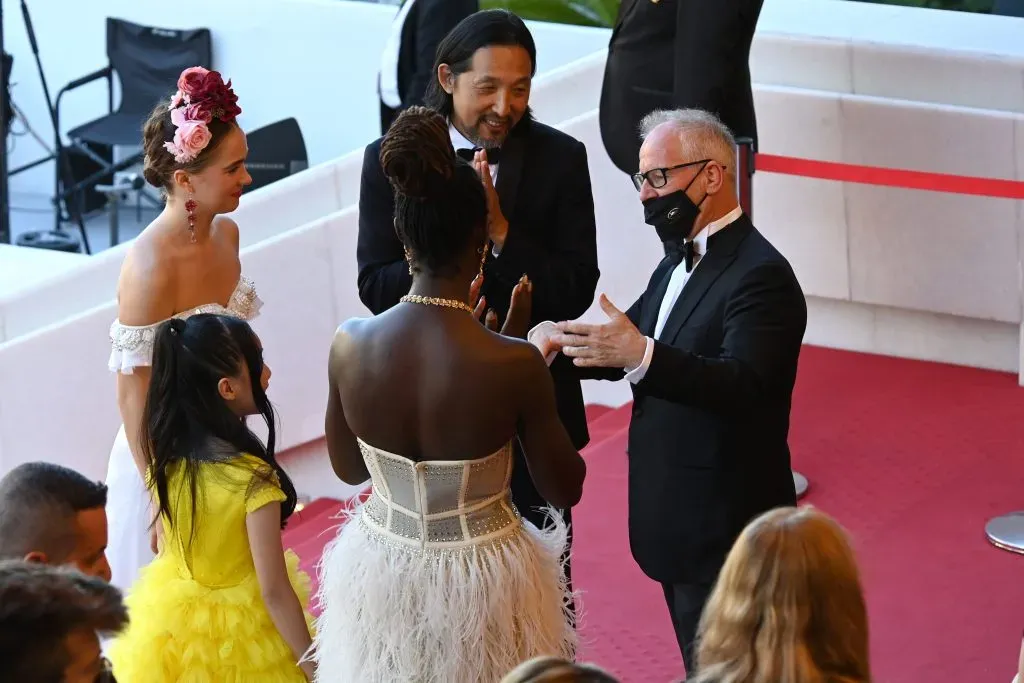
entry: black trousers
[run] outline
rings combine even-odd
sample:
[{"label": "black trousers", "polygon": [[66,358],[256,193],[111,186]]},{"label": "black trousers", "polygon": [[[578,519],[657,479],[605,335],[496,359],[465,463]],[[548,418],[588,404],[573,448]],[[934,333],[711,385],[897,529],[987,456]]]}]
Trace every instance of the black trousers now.
[{"label": "black trousers", "polygon": [[[546,509],[549,505],[537,491],[530,476],[526,461],[517,439],[513,449],[513,468],[511,484],[512,501],[524,519],[529,521],[539,528],[543,528],[549,523]],[[571,566],[569,559],[572,541],[571,509],[561,510],[562,518],[569,527],[568,541],[566,551],[562,558],[569,590],[572,591]],[[575,605],[573,600],[568,607],[575,616]]]},{"label": "black trousers", "polygon": [[696,673],[696,651],[695,642],[701,613],[713,587],[713,583],[687,584],[672,584],[662,583],[663,590],[679,647],[683,657],[687,678],[693,678]]}]

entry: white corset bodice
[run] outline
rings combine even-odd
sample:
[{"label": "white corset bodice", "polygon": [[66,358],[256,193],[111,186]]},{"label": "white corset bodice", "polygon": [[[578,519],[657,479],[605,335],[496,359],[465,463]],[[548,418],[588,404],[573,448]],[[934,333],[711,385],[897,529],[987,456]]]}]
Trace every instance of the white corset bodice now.
[{"label": "white corset bodice", "polygon": [[440,549],[466,547],[502,538],[520,528],[519,514],[511,501],[510,488],[512,465],[511,443],[491,455],[478,459],[462,461],[432,461],[418,462],[380,449],[359,440],[359,445],[372,481],[372,492],[361,510],[360,521],[386,541],[409,547]]},{"label": "white corset bodice", "polygon": [[[151,365],[156,330],[164,321],[142,326],[125,325],[115,319],[110,328],[111,352],[108,362],[108,368],[112,371],[130,375],[134,368]],[[241,277],[226,306],[214,303],[201,305],[174,315],[173,318],[185,319],[193,315],[208,313],[229,315],[249,321],[257,317],[262,306],[253,284],[248,278]]]}]

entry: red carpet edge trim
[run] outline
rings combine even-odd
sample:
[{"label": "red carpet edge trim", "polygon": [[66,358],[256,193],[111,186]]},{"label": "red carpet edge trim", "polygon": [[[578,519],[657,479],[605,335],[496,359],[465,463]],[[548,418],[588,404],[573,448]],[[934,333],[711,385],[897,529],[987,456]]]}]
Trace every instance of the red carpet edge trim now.
[{"label": "red carpet edge trim", "polygon": [[1018,181],[886,168],[806,159],[759,153],[755,155],[755,171],[846,182],[958,194],[1014,199],[1024,200],[1024,182]]}]

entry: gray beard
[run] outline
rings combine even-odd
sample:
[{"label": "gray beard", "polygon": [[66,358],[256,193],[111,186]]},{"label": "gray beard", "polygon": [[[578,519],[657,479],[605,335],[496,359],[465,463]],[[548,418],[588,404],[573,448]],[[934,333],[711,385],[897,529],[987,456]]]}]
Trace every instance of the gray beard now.
[{"label": "gray beard", "polygon": [[460,129],[449,119],[449,124],[457,129],[459,133],[475,146],[486,150],[500,148],[503,142],[501,143],[491,140],[482,140],[472,133],[468,134]]}]

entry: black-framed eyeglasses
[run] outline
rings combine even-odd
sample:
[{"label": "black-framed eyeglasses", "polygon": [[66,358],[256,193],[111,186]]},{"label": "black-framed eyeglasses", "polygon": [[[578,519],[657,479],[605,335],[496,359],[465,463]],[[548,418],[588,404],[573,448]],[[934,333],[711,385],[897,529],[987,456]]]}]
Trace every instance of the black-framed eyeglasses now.
[{"label": "black-framed eyeglasses", "polygon": [[668,172],[700,164],[709,164],[713,159],[703,159],[664,168],[657,168],[649,170],[643,173],[632,174],[631,178],[636,189],[640,191],[645,181],[653,188],[662,188],[668,181]]}]

